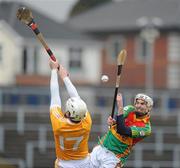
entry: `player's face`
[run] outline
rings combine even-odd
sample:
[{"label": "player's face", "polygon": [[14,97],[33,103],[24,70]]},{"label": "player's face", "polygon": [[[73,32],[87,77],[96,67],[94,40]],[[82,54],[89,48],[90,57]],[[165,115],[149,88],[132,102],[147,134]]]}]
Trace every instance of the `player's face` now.
[{"label": "player's face", "polygon": [[65,112],[64,116],[67,118],[69,118],[70,117],[70,113],[69,112]]},{"label": "player's face", "polygon": [[142,99],[137,99],[134,105],[136,109],[136,112],[144,114],[142,113],[144,113],[148,112],[147,105],[147,103]]}]

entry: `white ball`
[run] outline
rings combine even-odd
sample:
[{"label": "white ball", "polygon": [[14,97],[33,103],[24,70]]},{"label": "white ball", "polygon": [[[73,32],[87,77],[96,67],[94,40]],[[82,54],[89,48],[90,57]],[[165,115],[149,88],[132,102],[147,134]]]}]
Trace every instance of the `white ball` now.
[{"label": "white ball", "polygon": [[107,82],[109,79],[110,78],[106,75],[102,75],[101,78],[102,82]]}]

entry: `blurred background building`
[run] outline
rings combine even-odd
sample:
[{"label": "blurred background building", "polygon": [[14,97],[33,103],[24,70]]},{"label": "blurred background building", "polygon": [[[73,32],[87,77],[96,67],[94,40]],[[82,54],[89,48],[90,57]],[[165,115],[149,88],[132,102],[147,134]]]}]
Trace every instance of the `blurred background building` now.
[{"label": "blurred background building", "polygon": [[[26,3],[18,1],[0,1],[0,158],[0,167],[35,168],[46,168],[53,167],[55,156],[53,137],[49,115],[49,103],[50,99],[49,88],[50,71],[48,64],[48,56],[29,28],[18,21],[15,14],[17,9],[21,6],[29,6],[32,10],[33,16],[50,47],[59,61],[67,68],[71,75],[71,79],[77,87],[80,95],[87,103],[93,118],[93,125],[89,143],[90,149],[97,143],[98,137],[107,131],[106,120],[111,112],[114,92],[116,72],[116,58],[121,49],[126,49],[128,54],[122,74],[120,89],[124,96],[125,105],[132,103],[134,95],[140,92],[145,92],[152,96],[155,102],[155,106],[152,113],[152,135],[136,146],[127,163],[126,167],[131,168],[180,168],[180,162],[180,56],[180,23],[178,19],[180,16],[180,0],[119,0],[114,1],[110,0],[94,0],[88,1],[78,0],[70,10],[68,19],[65,22],[61,23],[33,7],[30,2]],[[100,80],[102,74],[108,75],[110,79],[107,83],[102,83]],[[62,99],[64,103],[68,96],[63,86]]]}]

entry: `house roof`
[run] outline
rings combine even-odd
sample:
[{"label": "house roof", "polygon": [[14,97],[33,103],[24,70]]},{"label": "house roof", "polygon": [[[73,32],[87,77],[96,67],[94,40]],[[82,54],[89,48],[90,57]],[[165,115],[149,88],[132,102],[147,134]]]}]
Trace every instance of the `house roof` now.
[{"label": "house roof", "polygon": [[[34,18],[35,22],[38,24],[39,28],[42,33],[46,38],[59,39],[89,39],[89,37],[88,36],[81,33],[80,32],[73,29],[63,23],[62,24],[55,21],[33,9],[30,7],[29,7],[32,11]],[[30,31],[28,27],[16,19],[16,12],[18,8],[24,6],[28,7],[28,6],[18,2],[11,2],[1,1],[0,4],[0,20],[4,20],[5,21],[20,35],[25,38],[30,38],[34,37],[34,34]]]},{"label": "house roof", "polygon": [[152,22],[163,28],[178,28],[179,30],[180,24],[180,0],[121,0],[117,1],[110,2],[92,9],[86,12],[71,18],[68,22],[68,24],[80,30],[88,32],[92,32],[121,31],[131,31],[135,29],[140,29],[140,24],[144,24],[146,22],[150,23]]}]

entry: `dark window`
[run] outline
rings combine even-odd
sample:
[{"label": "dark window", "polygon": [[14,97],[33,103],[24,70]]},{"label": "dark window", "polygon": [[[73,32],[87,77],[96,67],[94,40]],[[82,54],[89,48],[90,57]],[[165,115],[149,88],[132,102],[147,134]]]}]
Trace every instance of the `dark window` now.
[{"label": "dark window", "polygon": [[116,59],[120,51],[123,49],[122,40],[115,40],[112,45],[113,45],[113,57]]},{"label": "dark window", "polygon": [[80,48],[70,48],[69,53],[70,51],[69,62],[69,66],[70,70],[77,70],[82,69],[82,49]]},{"label": "dark window", "polygon": [[27,99],[25,100],[27,100],[27,104],[30,105],[40,105],[40,97],[37,95],[27,95]]},{"label": "dark window", "polygon": [[122,49],[124,49],[124,38],[122,36],[118,36],[116,37],[112,36],[108,41],[108,47],[107,45],[109,53],[111,60],[112,61],[114,62],[117,58],[117,57]]},{"label": "dark window", "polygon": [[2,103],[6,105],[49,105],[50,103],[50,96],[48,95],[44,95],[28,94],[20,94],[8,93],[4,93],[2,97]]},{"label": "dark window", "polygon": [[23,73],[27,73],[27,48],[24,48],[23,50],[22,61],[22,65]]},{"label": "dark window", "polygon": [[2,104],[12,105],[16,105],[20,104],[20,95],[8,93],[5,93],[3,96],[2,102],[4,103]]},{"label": "dark window", "polygon": [[150,49],[149,46],[148,42],[144,39],[142,38],[138,38],[137,42],[137,46],[136,50],[137,60],[141,62],[145,62],[146,59],[148,55],[149,49]]},{"label": "dark window", "polygon": [[168,103],[168,108],[171,110],[175,109],[180,108],[180,98],[169,98]]}]

